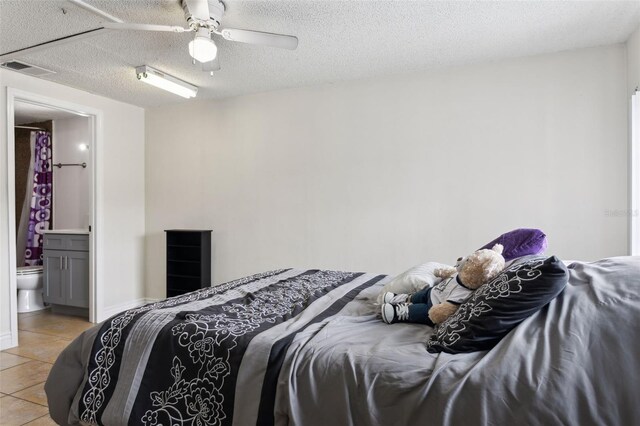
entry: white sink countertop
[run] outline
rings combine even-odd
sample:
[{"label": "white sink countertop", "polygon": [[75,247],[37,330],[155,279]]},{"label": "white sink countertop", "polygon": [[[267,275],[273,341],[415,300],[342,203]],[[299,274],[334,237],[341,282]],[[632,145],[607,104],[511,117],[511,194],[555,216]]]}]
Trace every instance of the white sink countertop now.
[{"label": "white sink countertop", "polygon": [[54,234],[90,234],[89,230],[83,229],[57,229],[53,230],[49,230],[45,231],[45,233]]}]

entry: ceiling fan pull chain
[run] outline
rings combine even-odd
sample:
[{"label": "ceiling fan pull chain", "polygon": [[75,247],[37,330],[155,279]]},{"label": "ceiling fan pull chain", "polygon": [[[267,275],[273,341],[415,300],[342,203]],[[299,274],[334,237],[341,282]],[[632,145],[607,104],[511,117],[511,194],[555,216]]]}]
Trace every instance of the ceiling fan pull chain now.
[{"label": "ceiling fan pull chain", "polygon": [[196,26],[196,31],[193,32],[194,35],[193,40],[193,48],[192,59],[193,65],[196,65],[196,60],[195,58],[197,54],[196,52],[197,48],[195,41],[197,37],[198,32]]}]

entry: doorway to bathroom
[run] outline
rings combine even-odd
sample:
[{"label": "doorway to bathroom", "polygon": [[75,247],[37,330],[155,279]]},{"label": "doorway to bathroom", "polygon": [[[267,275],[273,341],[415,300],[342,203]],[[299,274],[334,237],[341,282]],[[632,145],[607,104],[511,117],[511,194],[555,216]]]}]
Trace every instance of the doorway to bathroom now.
[{"label": "doorway to bathroom", "polygon": [[24,316],[40,311],[43,307],[60,314],[84,317],[87,321],[96,322],[100,317],[98,298],[100,294],[96,272],[98,253],[96,222],[98,224],[96,156],[99,146],[99,132],[102,112],[93,109],[21,91],[8,89],[7,96],[9,208],[9,228],[13,236],[9,251],[10,263],[13,269],[10,273],[12,345],[18,345],[18,313]]}]

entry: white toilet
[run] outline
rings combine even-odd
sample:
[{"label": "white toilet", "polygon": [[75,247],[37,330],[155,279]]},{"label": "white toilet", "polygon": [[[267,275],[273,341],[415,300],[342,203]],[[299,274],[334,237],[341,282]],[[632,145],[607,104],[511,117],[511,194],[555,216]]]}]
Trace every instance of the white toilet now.
[{"label": "white toilet", "polygon": [[25,266],[17,268],[17,282],[18,296],[17,307],[18,313],[23,313],[41,310],[46,308],[44,304],[42,295],[43,281],[43,266]]}]

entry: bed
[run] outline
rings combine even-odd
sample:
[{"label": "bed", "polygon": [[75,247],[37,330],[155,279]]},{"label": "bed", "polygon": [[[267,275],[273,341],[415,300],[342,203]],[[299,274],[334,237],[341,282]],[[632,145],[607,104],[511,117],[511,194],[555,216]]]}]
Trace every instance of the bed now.
[{"label": "bed", "polygon": [[433,424],[624,425],[637,424],[640,414],[637,392],[640,381],[640,269],[639,257],[618,257],[590,263],[575,262],[569,265],[569,280],[563,293],[515,328],[490,350],[458,354],[428,352],[425,345],[434,328],[416,324],[384,324],[377,315],[376,297],[390,276],[336,271],[287,269],[267,272],[129,310],[115,316],[79,336],[59,356],[45,385],[51,417],[59,424],[152,425],[384,425]]}]

